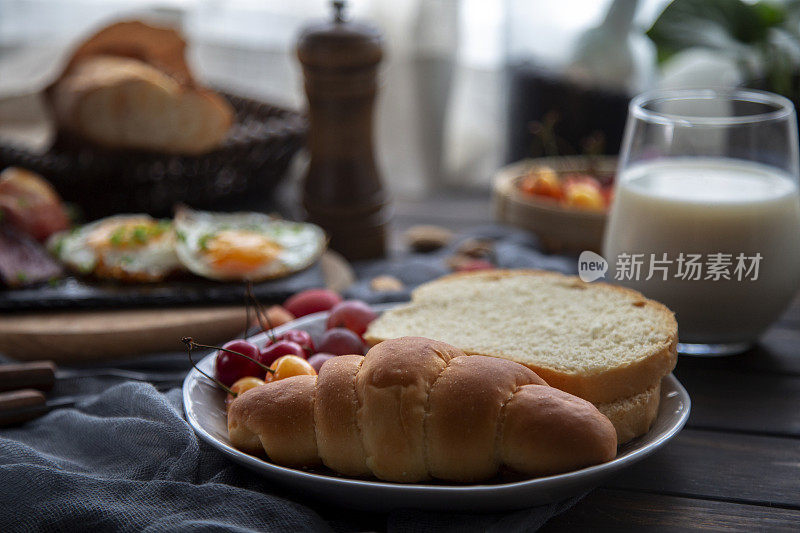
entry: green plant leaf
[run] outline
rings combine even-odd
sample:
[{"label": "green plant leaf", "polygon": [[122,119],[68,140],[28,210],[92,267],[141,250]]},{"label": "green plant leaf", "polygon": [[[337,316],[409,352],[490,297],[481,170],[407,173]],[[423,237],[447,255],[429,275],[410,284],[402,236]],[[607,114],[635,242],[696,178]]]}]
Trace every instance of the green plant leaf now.
[{"label": "green plant leaf", "polygon": [[657,47],[659,61],[663,61],[676,53],[689,48],[699,47],[712,49],[737,58],[747,55],[749,46],[764,41],[770,28],[781,23],[785,18],[785,8],[781,4],[762,2],[755,4],[747,4],[739,0],[675,0],[667,6],[647,33]]}]

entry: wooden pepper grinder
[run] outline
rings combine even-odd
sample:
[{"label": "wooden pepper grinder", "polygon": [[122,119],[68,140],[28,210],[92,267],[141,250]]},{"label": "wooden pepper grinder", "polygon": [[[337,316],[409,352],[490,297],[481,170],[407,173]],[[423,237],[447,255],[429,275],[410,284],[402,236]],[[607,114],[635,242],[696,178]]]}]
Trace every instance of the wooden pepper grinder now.
[{"label": "wooden pepper grinder", "polygon": [[310,163],[303,187],[303,203],[310,221],[318,224],[328,232],[331,247],[350,259],[364,259],[384,256],[386,251],[386,235],[390,214],[389,204],[376,166],[373,148],[373,114],[377,85],[377,68],[383,54],[381,33],[374,27],[344,20],[344,1],[333,1],[334,20],[305,28],[300,35],[297,47],[298,58],[302,64],[309,107],[310,127],[308,137]]}]

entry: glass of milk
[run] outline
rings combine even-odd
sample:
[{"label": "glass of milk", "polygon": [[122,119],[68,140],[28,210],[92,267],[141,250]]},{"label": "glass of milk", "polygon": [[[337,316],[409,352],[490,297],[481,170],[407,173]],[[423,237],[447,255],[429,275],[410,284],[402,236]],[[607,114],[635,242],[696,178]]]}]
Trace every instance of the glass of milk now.
[{"label": "glass of milk", "polygon": [[604,252],[612,282],[631,287],[664,304],[675,312],[679,328],[679,352],[700,355],[726,355],[745,351],[784,312],[800,285],[800,196],[798,192],[798,131],[795,111],[790,101],[775,94],[751,90],[679,90],[645,93],[631,101],[619,166],[616,190],[605,235]]}]

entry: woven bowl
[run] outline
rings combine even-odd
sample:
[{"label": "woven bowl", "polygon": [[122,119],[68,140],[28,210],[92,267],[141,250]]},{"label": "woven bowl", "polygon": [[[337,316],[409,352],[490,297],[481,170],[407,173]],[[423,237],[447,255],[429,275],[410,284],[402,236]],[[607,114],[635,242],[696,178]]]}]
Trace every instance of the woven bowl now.
[{"label": "woven bowl", "polygon": [[0,146],[0,168],[16,165],[38,172],[48,179],[65,199],[78,205],[88,220],[122,212],[144,212],[156,216],[171,216],[174,204],[183,203],[199,209],[229,209],[247,200],[252,204],[254,198],[266,201],[285,174],[292,158],[303,145],[307,126],[306,117],[296,112],[238,96],[223,94],[235,109],[235,122],[222,146],[211,152],[197,156],[163,154],[140,151],[107,149],[79,142],[66,136],[57,137],[50,149],[43,154],[12,146]]},{"label": "woven bowl", "polygon": [[567,207],[552,199],[540,198],[523,193],[519,187],[519,182],[532,167],[547,166],[554,170],[560,175],[572,173],[587,173],[601,177],[610,177],[616,173],[617,157],[604,157],[589,159],[582,156],[569,156],[531,159],[527,159],[502,168],[495,174],[493,182],[493,206],[496,219],[500,222],[527,230],[535,234],[546,251],[554,253],[572,253],[587,250],[601,252],[607,213]]}]

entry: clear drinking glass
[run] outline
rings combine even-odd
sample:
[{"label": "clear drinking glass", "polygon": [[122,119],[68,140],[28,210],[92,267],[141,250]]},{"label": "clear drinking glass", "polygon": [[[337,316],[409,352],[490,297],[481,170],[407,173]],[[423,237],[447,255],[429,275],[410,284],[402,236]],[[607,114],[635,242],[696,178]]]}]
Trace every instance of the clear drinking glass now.
[{"label": "clear drinking glass", "polygon": [[724,355],[745,351],[786,308],[800,284],[800,196],[798,192],[798,134],[796,114],[792,102],[778,95],[753,90],[679,90],[645,93],[631,101],[619,166],[617,186],[605,235],[604,253],[613,282],[634,288],[675,311],[679,329],[679,352],[700,355]]}]

